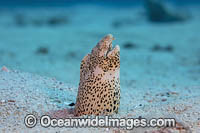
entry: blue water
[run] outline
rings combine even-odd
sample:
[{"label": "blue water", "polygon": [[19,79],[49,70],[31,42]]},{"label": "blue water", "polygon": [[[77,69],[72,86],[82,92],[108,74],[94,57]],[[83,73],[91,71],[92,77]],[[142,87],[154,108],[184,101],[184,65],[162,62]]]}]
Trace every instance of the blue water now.
[{"label": "blue water", "polygon": [[[166,60],[166,64],[170,66],[174,63],[169,60],[176,58],[175,54],[181,54],[180,59],[176,59],[178,63],[181,62],[185,63],[182,58],[185,58],[185,54],[180,52],[174,54],[173,52],[181,51],[187,49],[189,53],[193,54],[192,49],[196,50],[199,45],[194,45],[199,41],[197,36],[199,32],[196,31],[197,24],[194,18],[198,15],[183,23],[165,23],[162,25],[158,25],[147,20],[144,8],[135,7],[139,5],[143,6],[144,0],[13,0],[0,0],[0,7],[5,8],[10,7],[12,8],[25,7],[29,10],[24,10],[14,11],[9,9],[0,11],[0,66],[6,66],[12,69],[19,69],[25,71],[56,78],[62,80],[78,85],[79,79],[79,68],[81,60],[86,54],[90,52],[93,46],[104,36],[109,33],[113,34],[116,38],[116,44],[119,44],[121,48],[121,57],[122,61],[121,68],[122,83],[129,79],[131,83],[134,78],[136,79],[141,75],[146,75],[145,71],[155,70],[154,66],[150,67],[146,67],[145,63],[152,62],[151,58],[155,56],[154,62],[162,62],[162,60]],[[166,0],[176,5],[187,5],[199,3],[199,0]],[[32,7],[44,7],[67,7],[59,12],[57,10],[44,10],[41,8],[32,10]],[[194,65],[198,55],[189,55],[188,60],[194,59]],[[36,52],[40,47],[44,48],[42,54]],[[153,48],[158,49],[156,53],[161,56],[158,59],[154,52]],[[159,71],[164,71],[165,65],[159,68]],[[127,72],[127,67],[131,67],[132,72]],[[133,47],[131,51],[127,52],[128,48],[126,47]],[[168,48],[164,46],[169,44],[169,52],[166,52]],[[170,49],[170,45],[174,46],[174,51]],[[182,45],[180,49],[176,48],[178,45]],[[187,42],[194,44],[192,45],[186,45]],[[161,45],[161,48],[157,48],[157,44]],[[175,40],[177,37],[182,39]],[[183,38],[187,41],[182,42]],[[100,6],[92,6],[94,5],[102,5]],[[175,70],[175,68],[171,68],[171,70]],[[196,9],[193,13],[196,14]],[[171,52],[173,54],[167,54]],[[45,53],[45,48],[47,49]]]},{"label": "blue water", "polygon": [[[30,7],[47,6],[61,6],[63,7],[80,4],[89,4],[87,3],[94,4],[108,6],[126,7],[128,6],[141,5],[143,2],[143,0],[54,0],[56,1],[50,0],[5,0],[0,0],[0,7]],[[198,0],[164,0],[166,1],[174,3],[178,5],[182,5],[195,4],[200,3],[200,1]]]}]

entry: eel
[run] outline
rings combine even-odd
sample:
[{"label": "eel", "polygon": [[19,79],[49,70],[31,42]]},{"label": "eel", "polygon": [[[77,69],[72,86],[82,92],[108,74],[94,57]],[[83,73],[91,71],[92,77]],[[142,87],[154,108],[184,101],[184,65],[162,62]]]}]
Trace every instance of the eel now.
[{"label": "eel", "polygon": [[75,117],[76,116],[89,115],[111,115],[118,112],[119,107],[120,103],[120,49],[119,45],[116,45],[112,50],[112,42],[114,39],[113,35],[109,34],[102,39],[98,42],[96,46],[92,49],[91,53],[88,54],[82,59],[80,69],[80,79],[77,97],[74,112]]}]

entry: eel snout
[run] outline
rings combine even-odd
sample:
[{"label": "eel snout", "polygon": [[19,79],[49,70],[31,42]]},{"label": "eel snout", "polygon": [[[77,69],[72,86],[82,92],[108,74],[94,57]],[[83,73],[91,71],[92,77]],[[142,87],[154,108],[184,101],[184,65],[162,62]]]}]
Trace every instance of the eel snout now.
[{"label": "eel snout", "polygon": [[120,50],[118,45],[117,44],[113,50],[112,47],[112,41],[115,40],[115,39],[112,34],[110,34],[106,35],[103,39],[101,39],[96,46],[96,47],[93,48],[92,53],[96,53],[97,55],[101,57],[102,56],[106,57],[107,56],[111,56],[117,54],[119,51]]}]

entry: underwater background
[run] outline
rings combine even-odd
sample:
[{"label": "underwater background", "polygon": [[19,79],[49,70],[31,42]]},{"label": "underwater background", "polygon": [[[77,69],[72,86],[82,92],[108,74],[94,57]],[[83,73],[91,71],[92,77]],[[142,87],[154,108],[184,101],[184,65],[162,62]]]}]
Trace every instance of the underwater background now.
[{"label": "underwater background", "polygon": [[[37,96],[34,101],[30,100],[34,107],[27,107],[34,111],[38,109],[39,104],[45,108],[43,111],[52,110],[52,108],[46,104],[44,98],[50,99],[47,103],[55,103],[56,109],[62,109],[68,107],[68,103],[75,102],[80,75],[80,63],[84,56],[89,53],[102,37],[108,34],[112,34],[115,38],[113,45],[120,45],[120,62],[121,101],[119,115],[126,116],[158,116],[169,113],[168,117],[174,117],[179,118],[183,121],[190,120],[196,124],[194,130],[199,131],[198,123],[200,119],[199,104],[200,92],[200,1],[198,0],[84,0],[0,0],[0,67],[6,66],[9,70],[16,70],[32,74],[10,74],[0,73],[0,100],[10,98],[18,101],[30,98]],[[185,119],[185,107],[189,108],[187,111],[192,114],[197,113],[189,118]],[[32,81],[26,84],[21,84],[21,80],[23,81],[24,77]],[[56,88],[66,88],[72,86],[72,92],[67,90],[56,90]],[[8,125],[2,122],[0,129],[7,127]],[[54,78],[60,82],[55,82],[46,78]],[[28,89],[21,91],[17,90],[19,87]],[[30,93],[30,97],[24,97],[26,92]],[[9,91],[4,90],[7,86],[11,87]],[[173,110],[177,106],[181,108]],[[41,77],[34,77],[39,74]],[[38,87],[37,91],[33,90]],[[177,114],[177,110],[181,112]],[[53,82],[47,85],[48,82]],[[54,88],[53,90],[48,88]]]},{"label": "underwater background", "polygon": [[[115,0],[104,0],[100,1],[96,0],[77,1],[73,0],[60,0],[56,1],[50,0],[16,0],[14,1],[0,1],[1,5],[0,16],[0,66],[4,65],[13,68],[29,72],[36,73],[47,76],[52,76],[64,81],[77,84],[79,80],[79,72],[80,62],[84,55],[91,51],[92,47],[104,36],[109,33],[113,34],[116,38],[115,43],[120,45],[121,49],[121,73],[122,85],[125,80],[136,80],[140,75],[145,76],[147,71],[151,72],[155,71],[154,76],[159,73],[170,71],[166,74],[172,77],[170,72],[174,73],[178,67],[185,68],[191,67],[192,64],[183,66],[181,63],[191,62],[194,64],[199,62],[199,46],[194,44],[198,42],[199,25],[198,20],[198,0],[186,1],[164,1],[165,4],[169,4],[169,8],[174,14],[178,13],[183,16],[189,16],[187,20],[170,22],[154,22],[148,19],[147,7],[145,7],[145,0],[129,0],[125,1]],[[169,51],[161,50],[151,50],[158,46],[162,48],[169,47]],[[149,62],[149,66],[145,65]]]}]

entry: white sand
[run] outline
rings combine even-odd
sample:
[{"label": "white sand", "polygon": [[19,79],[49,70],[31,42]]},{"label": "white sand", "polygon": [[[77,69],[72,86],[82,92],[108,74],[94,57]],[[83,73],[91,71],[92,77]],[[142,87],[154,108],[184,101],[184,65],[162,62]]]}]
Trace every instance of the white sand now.
[{"label": "white sand", "polygon": [[[68,87],[71,86],[58,81],[53,78],[48,78],[28,73],[25,73],[17,71],[12,71],[8,72],[2,71],[0,73],[0,91],[1,97],[0,102],[0,124],[1,122],[0,130],[3,132],[47,132],[62,132],[67,131],[74,132],[78,131],[91,132],[96,132],[109,131],[107,132],[124,131],[121,129],[113,129],[101,128],[97,129],[93,128],[77,128],[50,128],[51,130],[42,127],[38,123],[35,128],[30,129],[26,127],[23,122],[24,118],[27,114],[33,114],[39,117],[45,114],[58,111],[67,108],[71,108],[67,105],[75,101],[77,89],[72,87]],[[119,114],[114,116],[116,118],[137,118],[141,116],[148,119],[153,118],[175,118],[178,123],[180,123],[183,128],[182,132],[183,131],[196,131],[196,132],[200,130],[199,122],[200,114],[200,104],[199,87],[184,87],[180,88],[176,86],[170,87],[170,86],[165,89],[157,89],[163,86],[157,83],[157,88],[146,89],[143,91],[138,87],[134,87],[133,91],[129,91],[129,93],[125,93],[122,90],[122,96],[120,109]],[[130,132],[142,132],[147,131],[149,132],[157,129],[141,128],[135,128]],[[168,129],[174,131],[178,131],[178,129]],[[167,99],[167,101],[162,102],[162,99]],[[143,104],[140,107],[139,104]]]}]

